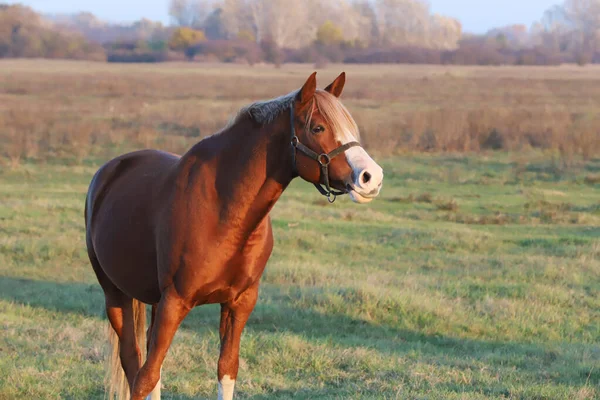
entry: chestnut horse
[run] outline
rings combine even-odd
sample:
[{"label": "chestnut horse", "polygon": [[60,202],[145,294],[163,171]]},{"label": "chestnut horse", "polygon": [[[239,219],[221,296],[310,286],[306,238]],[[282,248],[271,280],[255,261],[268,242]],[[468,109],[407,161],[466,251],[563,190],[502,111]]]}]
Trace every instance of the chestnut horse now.
[{"label": "chestnut horse", "polygon": [[[182,156],[151,150],[138,151],[120,156],[103,165],[94,176],[88,190],[85,211],[87,249],[92,266],[105,295],[106,311],[110,323],[109,334],[113,344],[113,361],[109,376],[109,396],[134,399],[159,398],[161,366],[179,325],[193,307],[204,304],[221,303],[220,336],[221,343],[217,374],[219,399],[231,399],[238,370],[240,338],[245,325],[257,301],[259,281],[274,246],[269,212],[291,181],[298,176],[314,184],[333,202],[337,194],[348,193],[353,201],[364,204],[378,195],[382,184],[383,171],[360,146],[357,125],[339,100],[345,81],[344,72],[324,90],[316,90],[316,73],[313,73],[300,90],[272,100],[255,103],[242,109],[234,120],[220,132],[202,140]],[[145,303],[153,306],[148,330],[147,359],[143,362],[141,348],[145,339]]]}]

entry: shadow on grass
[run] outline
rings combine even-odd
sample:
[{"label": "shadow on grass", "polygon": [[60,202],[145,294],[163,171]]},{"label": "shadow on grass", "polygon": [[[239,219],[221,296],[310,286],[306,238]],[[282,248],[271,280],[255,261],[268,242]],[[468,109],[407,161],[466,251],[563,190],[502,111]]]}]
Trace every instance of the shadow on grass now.
[{"label": "shadow on grass", "polygon": [[[106,400],[107,396],[105,393],[103,388],[99,387],[100,388],[92,388],[83,392],[74,395],[68,392],[66,393],[61,393],[60,399],[67,400]],[[178,394],[174,394],[166,393],[163,389],[163,393],[161,395],[162,400],[198,400],[198,397],[193,397],[185,395]]]},{"label": "shadow on grass", "polygon": [[102,399],[104,400],[106,396],[105,397],[104,391],[102,387],[98,387],[94,388],[90,388],[86,390],[79,392],[76,394],[70,393],[72,392],[68,390],[64,391],[60,394],[60,399],[68,400],[93,399]]},{"label": "shadow on grass", "polygon": [[40,307],[52,311],[67,313],[77,314],[88,317],[105,318],[104,297],[102,290],[98,284],[70,283],[62,283],[32,280],[12,277],[0,276],[0,299],[15,302],[33,307]]},{"label": "shadow on grass", "polygon": [[[451,367],[461,368],[466,364],[485,364],[499,368],[511,368],[535,373],[540,372],[562,372],[548,376],[544,374],[539,375],[540,383],[549,379],[558,384],[581,386],[587,384],[600,384],[600,371],[590,370],[593,365],[585,354],[594,353],[600,356],[600,346],[560,343],[549,345],[456,338],[444,335],[433,335],[373,323],[338,314],[323,314],[310,309],[298,309],[281,304],[264,307],[259,304],[246,328],[255,332],[287,332],[307,338],[330,342],[338,346],[349,348],[359,346],[373,349],[383,354],[392,354],[401,357],[418,355],[418,359],[424,362]],[[587,357],[589,362],[583,362]]]},{"label": "shadow on grass", "polygon": [[[557,384],[577,387],[600,384],[600,372],[592,368],[591,359],[600,356],[600,346],[560,343],[548,345],[455,338],[444,335],[432,335],[363,320],[340,314],[324,314],[310,308],[296,308],[282,302],[265,301],[261,304],[260,300],[247,325],[247,331],[255,333],[289,333],[309,339],[332,344],[340,348],[366,347],[387,355],[414,358],[422,362],[454,368],[485,365],[496,369],[523,371],[533,378],[532,383],[544,384],[549,381]],[[104,319],[104,297],[98,284],[58,283],[8,277],[0,277],[0,299],[67,314],[75,314]],[[218,306],[204,307],[190,314],[182,327],[203,334],[210,330],[216,331],[218,319]],[[312,398],[320,393],[305,393],[297,394],[302,398]],[[465,389],[456,387],[457,392]],[[503,388],[493,388],[502,392]]]},{"label": "shadow on grass", "polygon": [[[332,393],[330,388],[325,387],[321,389],[288,390],[284,389],[276,390],[272,392],[264,394],[251,396],[247,398],[254,400],[266,400],[274,398],[279,398],[299,400],[326,399],[357,399],[357,393],[350,390],[340,390],[336,393]],[[375,397],[373,392],[370,397]]]}]

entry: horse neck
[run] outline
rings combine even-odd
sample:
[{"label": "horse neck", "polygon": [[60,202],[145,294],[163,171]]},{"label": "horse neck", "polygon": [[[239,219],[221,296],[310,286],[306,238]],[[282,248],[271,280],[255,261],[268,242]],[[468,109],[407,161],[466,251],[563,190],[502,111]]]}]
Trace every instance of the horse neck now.
[{"label": "horse neck", "polygon": [[[202,146],[202,141],[197,145],[198,149],[192,149],[191,154],[208,150],[214,157],[215,188],[221,222],[229,222],[228,226],[240,226],[246,231],[255,228],[269,212],[293,178],[292,161],[290,146],[289,118],[283,114],[274,121],[265,125],[259,125],[248,116],[244,116],[231,126],[219,134],[207,139],[207,146]],[[199,156],[199,160],[207,158]]]}]

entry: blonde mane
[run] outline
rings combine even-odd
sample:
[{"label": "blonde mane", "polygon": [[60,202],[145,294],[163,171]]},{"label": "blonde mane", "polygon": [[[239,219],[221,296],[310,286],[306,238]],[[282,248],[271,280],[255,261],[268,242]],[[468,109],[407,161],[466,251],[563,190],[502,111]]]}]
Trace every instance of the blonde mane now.
[{"label": "blonde mane", "polygon": [[[335,139],[343,143],[356,140],[360,140],[359,128],[347,109],[336,97],[323,90],[316,90],[314,100],[317,109],[335,133]],[[263,125],[273,122],[279,115],[293,107],[298,90],[285,95],[272,99],[263,101],[259,101],[242,108],[230,122],[228,127],[239,120],[243,115],[248,115],[255,121]],[[311,113],[308,122],[313,117]]]},{"label": "blonde mane", "polygon": [[335,138],[341,143],[345,143],[356,140],[360,142],[360,137],[359,128],[349,112],[339,99],[331,94],[323,90],[317,90],[315,93],[315,97],[316,107],[320,113],[328,123],[335,134]]}]

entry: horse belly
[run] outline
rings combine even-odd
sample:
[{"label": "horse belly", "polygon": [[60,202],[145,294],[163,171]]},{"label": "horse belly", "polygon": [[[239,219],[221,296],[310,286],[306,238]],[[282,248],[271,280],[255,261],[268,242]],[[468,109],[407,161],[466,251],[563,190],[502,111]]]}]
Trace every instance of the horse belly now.
[{"label": "horse belly", "polygon": [[143,200],[147,200],[149,196],[144,190],[140,193],[128,192],[117,184],[111,191],[107,193],[96,213],[90,227],[90,232],[94,251],[102,269],[114,285],[126,294],[134,298],[147,303],[156,303],[160,298],[160,293],[157,275],[157,261],[153,225],[148,206],[144,206]]},{"label": "horse belly", "polygon": [[131,232],[127,230],[122,230],[118,232],[113,232],[109,229],[105,230],[99,229],[95,239],[96,255],[103,270],[112,282],[124,293],[134,298],[149,304],[157,303],[160,299],[160,290],[157,276],[156,253],[152,245],[153,241],[138,232]]}]

